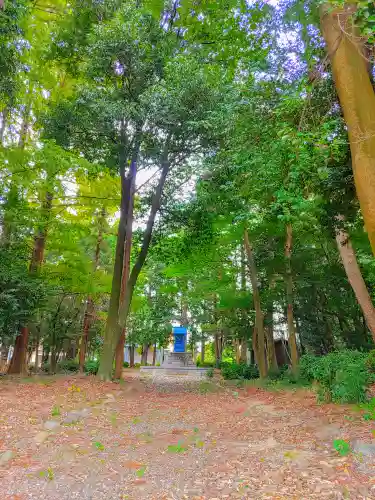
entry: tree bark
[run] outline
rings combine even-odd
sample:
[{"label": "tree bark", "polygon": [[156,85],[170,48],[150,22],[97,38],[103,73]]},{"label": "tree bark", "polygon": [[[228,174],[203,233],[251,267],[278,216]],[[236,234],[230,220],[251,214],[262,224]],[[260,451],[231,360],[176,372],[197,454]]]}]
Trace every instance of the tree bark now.
[{"label": "tree bark", "polygon": [[134,361],[135,349],[134,345],[131,345],[129,348],[129,366],[133,368],[135,364]]},{"label": "tree bark", "polygon": [[129,179],[125,178],[125,165],[126,161],[124,159],[121,169],[121,203],[120,218],[116,245],[114,266],[109,307],[103,342],[103,346],[99,364],[98,376],[103,380],[111,380],[114,354],[120,334],[120,328],[118,324],[118,315],[121,287],[121,283],[124,252],[124,245],[126,230],[126,222],[128,210],[128,205],[130,196]]},{"label": "tree bark", "polygon": [[21,327],[19,335],[17,335],[14,347],[13,355],[8,370],[8,374],[26,374],[27,372],[26,361],[27,349],[29,334],[29,329],[26,327]]},{"label": "tree bark", "polygon": [[152,365],[155,366],[156,364],[156,356],[157,348],[157,344],[155,343],[153,347],[154,347],[153,352],[153,358]]},{"label": "tree bark", "polygon": [[255,350],[260,377],[264,379],[267,375],[267,368],[265,356],[265,343],[264,322],[264,318],[261,306],[258,284],[257,272],[251,244],[249,239],[248,230],[244,229],[244,242],[252,288],[255,313],[255,319],[256,341],[252,343],[256,351]]},{"label": "tree bark", "polygon": [[[82,333],[80,345],[79,356],[79,363],[80,371],[83,372],[85,363],[88,340],[89,332],[92,322],[92,318],[94,310],[94,303],[92,298],[89,294],[87,300],[84,317]],[[104,207],[101,211],[101,216],[99,221],[98,234],[95,251],[94,257],[93,272],[95,273],[98,267],[100,255],[100,251],[103,238],[103,232],[106,215]]]},{"label": "tree bark", "polygon": [[[30,274],[38,274],[42,265],[44,257],[44,253],[46,242],[47,231],[52,205],[52,201],[53,197],[51,193],[47,191],[45,200],[42,205],[41,216],[41,222],[36,232],[34,239],[33,251],[30,263],[29,270]],[[29,335],[29,327],[25,325],[21,327],[20,332],[16,339],[12,360],[10,364],[8,372],[13,374],[20,373],[27,373],[27,368],[26,364],[27,358],[27,351]],[[21,348],[26,352],[18,352]]]},{"label": "tree bark", "polygon": [[286,261],[286,284],[287,306],[288,339],[291,356],[292,370],[295,375],[298,371],[298,364],[299,358],[296,337],[296,333],[293,308],[293,282],[291,262],[293,233],[291,224],[287,224],[286,233],[285,255]]},{"label": "tree bark", "polygon": [[[119,313],[120,313],[125,297],[129,279],[133,229],[134,207],[134,202],[136,182],[137,168],[138,157],[141,143],[141,132],[139,129],[136,134],[136,141],[130,166],[128,178],[130,193],[128,205],[128,209],[126,223],[124,249],[123,266],[121,280],[121,288],[119,304]],[[122,374],[124,358],[124,353],[126,334],[126,321],[121,329],[121,333],[116,347],[115,358],[115,370],[114,379],[120,379]]]},{"label": "tree bark", "polygon": [[370,80],[366,58],[365,39],[354,24],[353,17],[356,11],[356,3],[348,2],[338,9],[328,2],[322,5],[320,12],[322,29],[331,63],[337,91],[347,127],[351,152],[353,170],[356,189],[365,225],[374,255],[375,255],[375,96],[373,87]]},{"label": "tree bark", "polygon": [[265,327],[266,343],[267,361],[268,369],[274,371],[278,370],[278,365],[276,355],[274,339],[273,328],[273,307],[267,308],[266,318],[266,323]]},{"label": "tree bark", "polygon": [[163,190],[170,168],[170,164],[168,160],[168,153],[169,139],[167,141],[162,163],[162,170],[159,182],[154,193],[150,212],[145,232],[143,238],[142,247],[130,274],[125,293],[124,302],[119,315],[119,322],[121,326],[125,326],[137,280],[145,262],[151,242],[156,215],[158,212],[160,207]]},{"label": "tree bark", "polygon": [[8,358],[9,350],[9,346],[8,346],[4,344],[1,345],[0,354],[0,372],[5,372],[7,367]]},{"label": "tree bark", "polygon": [[[336,227],[336,241],[343,265],[349,282],[357,299],[359,305],[362,311],[368,327],[375,343],[375,309],[368,291],[359,266],[357,260],[354,248],[353,248],[348,234],[343,227]],[[337,219],[343,222],[343,217],[338,215]]]},{"label": "tree bark", "polygon": [[[127,208],[124,212],[122,245],[116,251],[115,266],[118,274],[114,273],[111,296],[113,292],[114,298],[111,311],[111,302],[107,321],[106,330],[104,337],[102,356],[98,374],[103,380],[110,380],[115,352],[121,333],[121,328],[125,327],[136,283],[147,256],[152,237],[153,229],[156,215],[160,207],[161,199],[165,182],[170,168],[168,157],[169,137],[165,145],[162,162],[162,170],[160,179],[153,196],[151,208],[143,238],[142,247],[130,274],[126,287],[124,299],[120,309],[119,307],[121,287],[121,280],[124,256],[124,244],[126,229],[126,222]],[[116,304],[118,309],[113,309]],[[115,285],[116,291],[113,290]]]},{"label": "tree bark", "polygon": [[39,367],[39,355],[40,337],[40,331],[38,330],[36,335],[35,350],[35,371],[38,371]]},{"label": "tree bark", "polygon": [[141,363],[144,367],[145,366],[147,365],[148,353],[149,345],[148,343],[144,343],[142,348]]}]

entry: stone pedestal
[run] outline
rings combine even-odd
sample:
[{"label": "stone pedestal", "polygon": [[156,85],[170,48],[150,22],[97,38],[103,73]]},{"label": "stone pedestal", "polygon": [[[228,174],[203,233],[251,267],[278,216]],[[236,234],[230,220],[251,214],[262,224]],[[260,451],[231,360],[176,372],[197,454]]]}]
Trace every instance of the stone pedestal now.
[{"label": "stone pedestal", "polygon": [[195,365],[192,357],[192,353],[188,352],[170,352],[167,356],[162,365],[163,368],[173,368],[190,367],[194,367]]}]

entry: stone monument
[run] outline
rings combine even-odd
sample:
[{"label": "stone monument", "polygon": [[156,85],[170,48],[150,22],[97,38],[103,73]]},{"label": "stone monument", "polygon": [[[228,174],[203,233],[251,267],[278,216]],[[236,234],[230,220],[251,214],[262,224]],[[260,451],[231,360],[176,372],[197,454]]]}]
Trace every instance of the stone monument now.
[{"label": "stone monument", "polygon": [[186,351],[187,329],[184,327],[173,327],[174,345],[173,352],[170,352],[167,357],[164,361],[162,365],[164,367],[173,367],[177,368],[182,367],[195,367],[192,356],[192,353]]},{"label": "stone monument", "polygon": [[141,366],[141,372],[156,375],[159,373],[162,374],[175,376],[176,375],[190,375],[194,377],[201,377],[206,376],[207,368],[196,367],[193,360],[192,353],[186,351],[187,335],[187,328],[182,326],[178,327],[173,327],[172,334],[173,332],[173,352],[170,351],[160,367],[150,366]]}]

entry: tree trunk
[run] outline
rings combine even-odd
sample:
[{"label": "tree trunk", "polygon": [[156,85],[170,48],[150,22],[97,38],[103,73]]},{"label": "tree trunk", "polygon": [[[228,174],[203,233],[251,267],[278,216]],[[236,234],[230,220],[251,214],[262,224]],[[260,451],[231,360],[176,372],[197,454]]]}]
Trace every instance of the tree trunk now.
[{"label": "tree trunk", "polygon": [[134,361],[135,349],[134,345],[131,345],[129,348],[129,365],[132,369],[133,368],[135,364]]},{"label": "tree trunk", "polygon": [[7,367],[8,358],[9,350],[9,346],[2,344],[0,351],[0,372],[5,372]]},{"label": "tree trunk", "polygon": [[102,352],[101,354],[98,375],[102,380],[111,380],[115,349],[120,335],[120,328],[118,324],[118,317],[121,287],[122,272],[124,253],[124,246],[126,230],[126,224],[128,209],[128,205],[130,197],[130,190],[129,179],[125,178],[125,168],[123,163],[121,170],[121,207],[116,246],[115,258],[109,307],[104,335]]},{"label": "tree trunk", "polygon": [[93,310],[93,302],[91,296],[88,296],[85,310],[81,340],[80,344],[79,359],[79,366],[80,372],[83,372],[85,363],[88,339],[92,316]]},{"label": "tree trunk", "polygon": [[[88,296],[86,306],[84,317],[82,333],[80,345],[79,357],[79,361],[80,371],[83,372],[85,363],[88,340],[89,332],[92,322],[92,318],[94,311],[94,303],[91,297],[92,296]],[[97,269],[99,263],[100,253],[101,246],[103,238],[103,233],[104,225],[106,217],[106,212],[104,207],[101,212],[101,216],[99,221],[98,234],[95,251],[93,269],[94,274]]]},{"label": "tree trunk", "polygon": [[49,346],[45,346],[43,349],[42,361],[42,365],[45,365],[49,363],[50,352],[50,348]]},{"label": "tree trunk", "polygon": [[375,94],[369,76],[365,45],[366,40],[354,24],[353,17],[356,12],[356,3],[350,1],[338,8],[327,2],[321,6],[321,25],[331,63],[337,91],[347,127],[351,152],[353,170],[356,189],[365,225],[374,255],[375,253]]},{"label": "tree trunk", "polygon": [[39,356],[40,338],[40,333],[38,329],[36,336],[35,349],[35,371],[38,371],[39,367]]},{"label": "tree trunk", "polygon": [[[375,343],[375,309],[365,283],[359,266],[357,260],[356,255],[348,234],[343,228],[336,228],[336,240],[344,268],[349,282],[352,288],[366,320],[367,325]],[[343,222],[343,217],[338,215],[337,219]]]},{"label": "tree trunk", "polygon": [[[48,224],[52,206],[52,201],[53,197],[51,193],[47,191],[45,200],[42,205],[41,216],[41,221],[34,238],[34,242],[33,251],[30,263],[29,270],[30,274],[38,274],[43,263],[47,232]],[[16,358],[14,364],[12,358],[9,368],[9,373],[24,373],[27,368],[26,365],[26,352],[28,346],[29,330],[28,326],[24,325],[21,329],[20,335],[16,339],[14,347],[13,357]],[[21,353],[18,349],[23,349],[26,351]],[[22,336],[22,340],[18,338]],[[19,372],[15,371],[19,368]]]},{"label": "tree trunk", "polygon": [[58,354],[55,347],[53,347],[51,353],[50,374],[54,374],[56,373],[58,357]]},{"label": "tree trunk", "polygon": [[8,370],[8,374],[26,374],[27,372],[26,361],[27,349],[29,334],[29,329],[26,327],[21,327],[20,333],[16,338],[13,355]]},{"label": "tree trunk", "polygon": [[146,343],[144,343],[142,349],[141,361],[141,365],[146,366],[147,366],[148,353],[149,345]]},{"label": "tree trunk", "polygon": [[292,370],[294,374],[297,374],[298,368],[298,362],[299,358],[296,337],[293,307],[293,282],[291,262],[293,233],[291,224],[287,224],[286,233],[285,255],[286,259],[286,284],[287,306],[288,339],[291,356]]},{"label": "tree trunk", "polygon": [[155,366],[156,364],[156,355],[157,349],[157,345],[155,342],[154,347],[153,354],[153,358],[152,365]]},{"label": "tree trunk", "polygon": [[221,361],[220,342],[220,337],[219,333],[215,333],[214,341],[215,349],[215,364],[218,369],[220,366]]},{"label": "tree trunk", "polygon": [[241,360],[240,353],[240,343],[239,339],[235,339],[234,347],[235,349],[235,353],[236,363],[239,364]]},{"label": "tree trunk", "polygon": [[128,282],[126,287],[124,301],[119,314],[119,322],[122,327],[126,326],[126,321],[128,316],[135,286],[146,259],[151,242],[155,220],[155,219],[160,207],[163,190],[170,168],[170,164],[168,160],[168,150],[170,138],[168,138],[165,145],[162,162],[162,170],[159,182],[154,193],[149,216],[143,238],[142,246],[135,263],[130,274]]},{"label": "tree trunk", "polygon": [[[130,272],[130,264],[132,244],[134,211],[134,201],[136,184],[137,166],[138,157],[141,143],[141,132],[139,129],[136,134],[136,141],[130,166],[128,178],[130,192],[128,206],[126,223],[123,265],[121,281],[121,288],[119,304],[119,315],[123,305],[127,290]],[[124,321],[121,330],[120,337],[117,343],[115,355],[115,379],[120,379],[122,374],[124,357],[124,353],[126,334],[126,321]]]},{"label": "tree trunk", "polygon": [[267,361],[268,369],[273,371],[277,371],[278,367],[275,348],[273,329],[273,307],[270,307],[267,311],[266,316],[266,320],[265,331],[267,347],[266,346],[267,357]]},{"label": "tree trunk", "polygon": [[247,229],[244,230],[244,242],[252,287],[255,315],[256,342],[253,344],[256,350],[256,355],[259,372],[261,378],[265,378],[267,375],[267,368],[265,356],[265,344],[264,321],[263,313],[261,307],[257,273],[253,252],[250,242]]}]

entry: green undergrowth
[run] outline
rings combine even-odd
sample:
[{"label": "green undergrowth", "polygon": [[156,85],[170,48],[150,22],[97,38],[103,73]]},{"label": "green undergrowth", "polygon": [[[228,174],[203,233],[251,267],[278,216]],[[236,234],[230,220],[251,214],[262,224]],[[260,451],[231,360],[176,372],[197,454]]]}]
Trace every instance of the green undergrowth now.
[{"label": "green undergrowth", "polygon": [[[375,381],[375,349],[369,353],[352,350],[343,350],[330,353],[324,356],[304,355],[300,359],[298,375],[293,374],[288,366],[284,366],[275,371],[271,371],[266,379],[260,381],[256,367],[243,364],[223,364],[221,371],[227,385],[234,385],[238,387],[253,386],[264,388],[268,390],[294,390],[300,388],[312,387],[316,392],[318,402],[332,402],[342,404],[358,404],[369,405],[369,388]],[[375,420],[375,401],[372,407],[367,407],[367,418]]]}]

